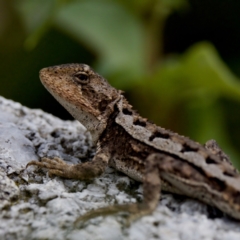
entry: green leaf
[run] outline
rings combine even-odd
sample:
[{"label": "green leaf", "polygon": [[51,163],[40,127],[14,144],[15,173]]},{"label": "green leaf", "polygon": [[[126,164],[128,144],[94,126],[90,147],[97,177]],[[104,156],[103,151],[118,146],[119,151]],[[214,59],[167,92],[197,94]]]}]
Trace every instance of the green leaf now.
[{"label": "green leaf", "polygon": [[27,33],[29,33],[29,35],[25,41],[24,45],[25,45],[26,49],[30,50],[34,48],[38,43],[41,38],[49,28],[51,20],[51,19],[54,15],[54,11],[57,5],[57,3],[61,0],[22,0],[20,1],[16,1],[16,2],[15,6],[19,13],[21,17]]},{"label": "green leaf", "polygon": [[182,72],[182,76],[186,79],[183,81],[188,81],[190,91],[202,89],[204,91],[208,91],[208,93],[212,95],[223,96],[234,99],[240,101],[240,83],[238,78],[230,71],[226,65],[221,59],[218,54],[215,48],[210,43],[204,42],[195,45],[189,49],[183,57],[180,71]]},{"label": "green leaf", "polygon": [[[104,0],[87,0],[83,1],[74,1],[66,5],[59,12],[55,21],[56,26],[82,42],[99,55],[99,66],[104,74],[117,74],[121,72],[126,74],[128,80],[134,76],[139,76],[144,68],[144,39],[143,30],[139,20],[116,2]],[[119,85],[130,84],[127,80],[124,84],[119,83]]]},{"label": "green leaf", "polygon": [[162,65],[157,68],[155,73],[150,82],[150,86],[155,93],[162,92],[162,97],[166,98],[170,101],[178,101],[182,99],[188,100],[194,98],[201,98],[206,99],[207,95],[209,101],[219,97],[225,97],[240,101],[240,83],[238,79],[228,68],[218,55],[218,53],[210,43],[204,42],[193,45],[188,51],[182,55],[165,61]]},{"label": "green leaf", "polygon": [[36,28],[40,27],[45,20],[48,19],[52,11],[54,6],[55,0],[22,0],[20,1],[16,1],[16,8],[20,14],[23,22],[26,29],[29,33],[34,31]]}]

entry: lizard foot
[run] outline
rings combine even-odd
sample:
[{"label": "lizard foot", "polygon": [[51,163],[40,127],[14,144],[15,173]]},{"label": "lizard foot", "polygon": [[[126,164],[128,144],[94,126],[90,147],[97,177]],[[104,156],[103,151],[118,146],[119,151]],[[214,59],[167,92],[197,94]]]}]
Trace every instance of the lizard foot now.
[{"label": "lizard foot", "polygon": [[46,168],[48,171],[50,176],[52,175],[56,175],[65,178],[72,179],[85,180],[89,180],[93,179],[98,176],[99,176],[104,172],[107,165],[107,160],[105,155],[100,153],[99,153],[97,154],[96,154],[92,161],[76,164],[68,164],[64,161],[58,157],[54,157],[53,159],[46,158],[42,158],[40,162],[36,161],[32,161],[28,163],[26,167],[33,165],[43,168]]},{"label": "lizard foot", "polygon": [[46,158],[45,157],[41,159],[41,162],[36,161],[32,161],[27,164],[26,168],[31,165],[34,165],[43,168],[47,168],[49,171],[49,176],[55,175],[59,176],[63,176],[66,171],[66,169],[70,167],[72,165],[67,164],[66,162],[61,159],[57,157],[52,158],[54,159]]}]

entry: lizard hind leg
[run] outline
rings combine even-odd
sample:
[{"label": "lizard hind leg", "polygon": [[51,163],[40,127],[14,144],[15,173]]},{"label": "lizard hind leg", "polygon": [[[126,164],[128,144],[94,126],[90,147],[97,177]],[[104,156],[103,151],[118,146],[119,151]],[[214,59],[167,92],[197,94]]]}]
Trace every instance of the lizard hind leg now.
[{"label": "lizard hind leg", "polygon": [[150,214],[155,210],[160,199],[161,187],[161,181],[160,174],[158,166],[158,162],[155,159],[158,154],[151,154],[146,158],[146,162],[144,171],[143,190],[143,200],[141,203],[137,203],[135,208],[133,208],[127,220],[128,225],[132,222],[142,217]]},{"label": "lizard hind leg", "polygon": [[75,222],[75,226],[78,226],[79,223],[83,223],[93,218],[100,216],[105,216],[121,212],[125,212],[129,214],[124,225],[128,226],[134,221],[142,217],[143,216],[151,214],[157,206],[158,202],[160,198],[160,189],[161,191],[160,182],[160,177],[158,168],[155,163],[154,158],[151,154],[146,160],[146,167],[144,171],[143,192],[143,201],[139,203],[134,203],[121,205],[117,205],[109,206],[93,210],[89,212],[78,218]]}]

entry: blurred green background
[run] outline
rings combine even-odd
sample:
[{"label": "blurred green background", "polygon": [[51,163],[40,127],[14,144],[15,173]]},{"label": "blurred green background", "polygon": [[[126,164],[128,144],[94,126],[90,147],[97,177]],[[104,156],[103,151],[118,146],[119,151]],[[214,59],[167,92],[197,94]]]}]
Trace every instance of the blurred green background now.
[{"label": "blurred green background", "polygon": [[38,73],[41,68],[48,66],[71,62],[87,63],[107,78],[112,85],[125,91],[128,98],[135,108],[144,116],[158,124],[203,143],[210,139],[214,138],[229,155],[236,166],[240,167],[240,26],[240,0],[234,0],[0,0],[0,95],[19,102],[31,108],[39,108],[65,119],[71,118],[67,113],[51,96],[43,87],[38,78]]}]

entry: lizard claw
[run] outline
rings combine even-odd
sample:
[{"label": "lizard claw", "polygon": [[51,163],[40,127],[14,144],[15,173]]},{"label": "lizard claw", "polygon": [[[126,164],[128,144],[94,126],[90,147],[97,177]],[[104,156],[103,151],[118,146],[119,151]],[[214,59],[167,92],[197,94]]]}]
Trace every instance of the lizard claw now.
[{"label": "lizard claw", "polygon": [[44,157],[44,158],[41,159],[41,162],[36,161],[32,161],[27,164],[26,169],[29,166],[33,165],[37,166],[41,168],[45,168],[49,170],[49,175],[52,176],[52,175],[63,176],[65,171],[69,166],[66,162],[61,159],[57,157],[55,157],[52,159]]},{"label": "lizard claw", "polygon": [[69,164],[66,163],[61,159],[57,157],[55,157],[52,159],[44,157],[44,158],[41,159],[41,162],[36,161],[32,161],[28,163],[26,167],[31,166],[29,165],[34,165],[45,168],[50,169],[62,169],[63,167],[64,166]]}]

